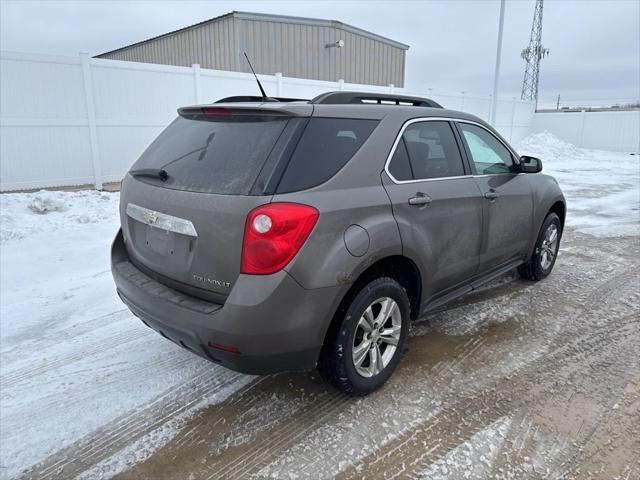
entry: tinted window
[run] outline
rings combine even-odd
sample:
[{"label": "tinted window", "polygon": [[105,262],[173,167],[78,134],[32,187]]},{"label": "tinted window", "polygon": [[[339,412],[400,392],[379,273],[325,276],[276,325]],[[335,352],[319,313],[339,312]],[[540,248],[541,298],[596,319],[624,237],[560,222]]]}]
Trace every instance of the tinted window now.
[{"label": "tinted window", "polygon": [[198,192],[247,195],[275,144],[287,124],[287,117],[267,116],[243,116],[235,118],[205,117],[201,119],[189,119],[180,117],[170,124],[146,150],[132,168],[132,170],[152,168],[165,169],[170,178],[165,182],[149,177],[138,177],[139,180],[156,183],[164,187]]},{"label": "tinted window", "polygon": [[[410,124],[405,130],[390,165],[389,170],[396,180],[419,179],[425,179],[460,176],[464,175],[464,169],[462,159],[452,130],[448,122],[432,121],[427,121]],[[398,151],[403,144],[409,161],[408,169],[411,177],[407,177],[407,167],[402,165],[404,153]],[[398,172],[402,177],[396,176],[394,172]]]},{"label": "tinted window", "polygon": [[495,136],[483,128],[471,124],[459,123],[462,132],[478,174],[495,174],[512,172],[514,168],[514,163],[510,152]]},{"label": "tinted window", "polygon": [[278,193],[283,193],[307,189],[325,182],[339,171],[356,152],[368,138],[378,122],[374,120],[319,118],[311,118],[290,160],[277,189]]},{"label": "tinted window", "polygon": [[389,171],[396,180],[403,181],[414,179],[404,138],[401,138],[397,146],[389,166]]}]

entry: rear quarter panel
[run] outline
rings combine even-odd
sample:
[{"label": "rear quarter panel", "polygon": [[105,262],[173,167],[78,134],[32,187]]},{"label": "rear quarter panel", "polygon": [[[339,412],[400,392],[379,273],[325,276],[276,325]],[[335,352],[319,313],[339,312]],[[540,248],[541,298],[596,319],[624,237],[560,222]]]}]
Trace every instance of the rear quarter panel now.
[{"label": "rear quarter panel", "polygon": [[[385,117],[380,122],[367,141],[347,164],[333,177],[323,184],[308,190],[274,196],[273,201],[286,201],[303,203],[316,207],[320,213],[319,220],[307,241],[286,269],[304,288],[320,288],[338,285],[350,285],[367,267],[383,257],[402,254],[402,246],[397,225],[393,216],[390,201],[381,183],[380,175],[394,139],[402,123],[401,118]],[[366,230],[369,238],[369,248],[362,256],[354,256],[346,248],[344,237],[345,231],[352,225],[358,225]],[[339,116],[339,112],[335,111],[328,114]]]}]

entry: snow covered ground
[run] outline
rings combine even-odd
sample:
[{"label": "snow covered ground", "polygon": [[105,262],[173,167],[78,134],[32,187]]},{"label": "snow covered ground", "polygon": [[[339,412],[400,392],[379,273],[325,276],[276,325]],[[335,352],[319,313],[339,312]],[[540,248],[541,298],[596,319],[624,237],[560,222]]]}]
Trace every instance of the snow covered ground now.
[{"label": "snow covered ground", "polygon": [[[154,401],[173,394],[184,400],[186,393],[176,391],[191,380],[211,383],[191,407],[219,399],[251,378],[234,375],[179,348],[148,329],[125,308],[115,293],[109,265],[109,247],[118,227],[118,193],[80,192],[45,192],[1,195],[0,253],[1,317],[0,330],[0,427],[1,477],[10,479],[20,471],[62,448],[127,414],[132,416]],[[132,437],[146,435],[145,427],[132,430]],[[175,417],[185,414],[176,407]]]},{"label": "snow covered ground", "polygon": [[[116,296],[109,268],[109,247],[118,227],[118,193],[82,192],[46,192],[0,195],[0,477],[11,478],[50,455],[114,425],[127,429],[128,443],[109,445],[121,453],[97,462],[101,469],[96,475],[107,476],[126,467],[129,463],[139,461],[170,439],[182,421],[207,404],[215,404],[248,383],[252,377],[235,374],[186,352],[151,331],[129,313]],[[543,158],[545,172],[556,176],[565,192],[569,208],[567,225],[585,233],[603,236],[640,234],[640,157],[617,153],[579,149],[545,133],[530,136],[518,145],[518,151]],[[172,408],[162,410],[162,422],[156,424],[154,405],[169,402]],[[101,446],[88,445],[87,455],[98,455]],[[485,441],[482,433],[466,449]],[[498,422],[491,429],[501,430],[503,424]]]},{"label": "snow covered ground", "polygon": [[640,156],[630,154],[578,148],[557,138],[548,132],[529,135],[515,147],[519,154],[536,156],[543,160],[543,172],[554,176],[560,184],[567,199],[568,207],[567,225],[584,233],[603,236],[626,235],[640,235]]}]

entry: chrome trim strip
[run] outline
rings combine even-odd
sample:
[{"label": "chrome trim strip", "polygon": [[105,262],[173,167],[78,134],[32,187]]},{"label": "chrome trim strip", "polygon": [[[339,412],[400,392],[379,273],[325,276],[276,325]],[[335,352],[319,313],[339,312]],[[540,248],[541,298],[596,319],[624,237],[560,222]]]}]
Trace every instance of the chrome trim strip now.
[{"label": "chrome trim strip", "polygon": [[518,156],[513,149],[480,123],[469,120],[449,117],[421,117],[409,120],[404,123],[393,144],[391,151],[386,160],[384,170],[386,173],[395,184],[408,184],[422,182],[446,180],[456,179],[468,177],[477,177],[499,175],[505,175],[505,173],[486,175],[467,175],[448,177],[431,178],[427,179],[401,180],[397,180],[389,171],[389,165],[399,142],[407,127],[412,124],[430,121],[440,121],[466,123],[475,125],[482,128],[493,136],[510,151],[516,160]]},{"label": "chrome trim strip", "polygon": [[140,222],[153,227],[193,237],[198,236],[195,228],[191,221],[145,208],[135,204],[129,203],[126,208],[126,214],[130,217]]}]

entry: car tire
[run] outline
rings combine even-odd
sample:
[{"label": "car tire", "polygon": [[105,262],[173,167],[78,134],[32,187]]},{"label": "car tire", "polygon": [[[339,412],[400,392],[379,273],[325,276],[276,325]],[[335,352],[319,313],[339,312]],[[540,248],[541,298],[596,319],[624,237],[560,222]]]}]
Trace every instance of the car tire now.
[{"label": "car tire", "polygon": [[351,395],[365,395],[377,389],[387,381],[397,366],[403,354],[408,334],[410,307],[408,295],[397,281],[389,277],[380,277],[367,284],[337,313],[320,356],[318,367],[321,376],[340,390]]},{"label": "car tire", "polygon": [[549,213],[545,219],[542,225],[537,238],[533,254],[527,262],[519,266],[518,269],[520,276],[526,279],[537,281],[544,279],[550,274],[557,258],[562,231],[562,226],[558,215],[554,213]]}]

